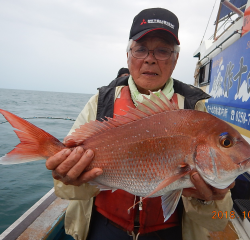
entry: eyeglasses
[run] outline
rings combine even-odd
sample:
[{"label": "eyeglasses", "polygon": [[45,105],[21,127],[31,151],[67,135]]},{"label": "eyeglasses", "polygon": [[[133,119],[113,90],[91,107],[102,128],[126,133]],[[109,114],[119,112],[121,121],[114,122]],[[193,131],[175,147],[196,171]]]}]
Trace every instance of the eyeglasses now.
[{"label": "eyeglasses", "polygon": [[138,59],[144,59],[148,56],[150,51],[152,51],[154,56],[157,60],[165,60],[169,59],[172,53],[175,52],[168,48],[156,48],[153,50],[149,50],[147,47],[143,46],[136,46],[132,48],[130,48],[133,58],[134,57]]}]

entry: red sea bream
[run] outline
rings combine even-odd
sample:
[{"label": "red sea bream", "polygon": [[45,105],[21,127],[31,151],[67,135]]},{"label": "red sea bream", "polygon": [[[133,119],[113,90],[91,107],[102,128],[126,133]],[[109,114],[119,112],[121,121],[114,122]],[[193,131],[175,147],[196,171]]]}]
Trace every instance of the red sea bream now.
[{"label": "red sea bream", "polygon": [[93,149],[96,155],[86,170],[96,167],[103,169],[103,174],[94,179],[91,183],[99,186],[100,190],[111,190],[122,189],[132,194],[143,197],[151,197],[162,196],[162,204],[165,222],[175,209],[182,192],[182,188],[193,187],[189,175],[191,170],[196,169],[205,181],[214,187],[222,189],[227,187],[234,181],[236,177],[250,168],[250,146],[235,129],[223,121],[207,113],[193,110],[179,110],[168,101],[161,92],[161,99],[155,96],[154,101],[146,100],[146,105],[138,103],[138,107],[127,112],[125,116],[117,116],[113,119],[109,118],[105,122],[94,121],[85,124],[65,138],[65,145],[49,134],[30,123],[4,110],[0,111],[13,127],[21,142],[10,152],[0,159],[0,164],[11,164],[46,159],[63,149],[68,147],[73,148],[82,144],[84,149]]}]

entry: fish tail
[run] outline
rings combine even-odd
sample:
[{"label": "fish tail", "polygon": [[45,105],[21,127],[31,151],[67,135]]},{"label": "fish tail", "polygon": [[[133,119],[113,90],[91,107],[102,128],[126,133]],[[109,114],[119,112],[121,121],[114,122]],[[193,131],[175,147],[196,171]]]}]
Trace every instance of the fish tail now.
[{"label": "fish tail", "polygon": [[0,112],[12,126],[19,130],[14,130],[20,141],[20,143],[11,151],[4,156],[0,158],[0,164],[14,164],[33,161],[44,159],[46,159],[51,156],[63,149],[66,148],[60,141],[48,133],[25,120],[7,111],[0,109]]}]

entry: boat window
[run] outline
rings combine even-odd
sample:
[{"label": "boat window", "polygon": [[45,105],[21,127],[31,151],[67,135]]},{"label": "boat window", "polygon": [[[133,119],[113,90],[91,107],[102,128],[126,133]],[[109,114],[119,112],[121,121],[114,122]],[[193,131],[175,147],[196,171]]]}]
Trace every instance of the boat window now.
[{"label": "boat window", "polygon": [[210,80],[210,66],[211,60],[210,62],[200,68],[199,80],[199,84],[200,86],[209,84]]}]

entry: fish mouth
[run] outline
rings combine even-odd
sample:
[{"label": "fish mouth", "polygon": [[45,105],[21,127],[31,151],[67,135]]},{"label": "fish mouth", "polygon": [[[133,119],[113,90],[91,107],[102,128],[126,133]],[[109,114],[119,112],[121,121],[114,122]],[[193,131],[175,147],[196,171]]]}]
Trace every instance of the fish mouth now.
[{"label": "fish mouth", "polygon": [[246,168],[250,168],[250,157],[241,162],[236,165],[238,165],[240,170],[242,171],[246,169]]}]

